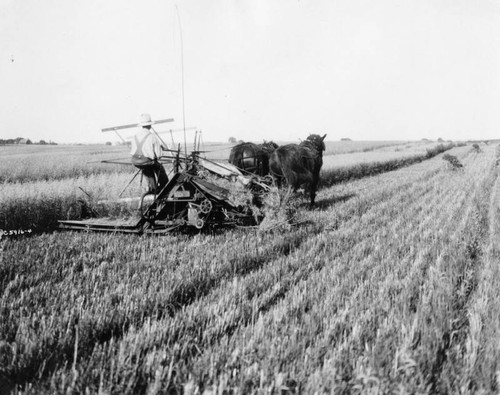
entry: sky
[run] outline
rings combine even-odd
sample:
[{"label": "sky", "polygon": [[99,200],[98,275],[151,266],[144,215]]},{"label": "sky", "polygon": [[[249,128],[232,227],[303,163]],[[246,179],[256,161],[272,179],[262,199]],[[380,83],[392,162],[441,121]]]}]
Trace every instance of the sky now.
[{"label": "sky", "polygon": [[[312,133],[327,133],[327,141],[348,137],[354,140],[489,139],[500,138],[500,0],[157,0],[0,0],[0,138],[26,137],[36,141],[41,139],[64,143],[95,143],[119,140],[114,134],[102,133],[101,128],[138,122],[142,113],[150,113],[153,119],[175,118],[175,123],[156,127],[159,131],[171,128],[195,127],[202,132],[204,141],[227,141],[229,137],[251,141],[297,141]],[[132,128],[124,136],[135,133]]]}]

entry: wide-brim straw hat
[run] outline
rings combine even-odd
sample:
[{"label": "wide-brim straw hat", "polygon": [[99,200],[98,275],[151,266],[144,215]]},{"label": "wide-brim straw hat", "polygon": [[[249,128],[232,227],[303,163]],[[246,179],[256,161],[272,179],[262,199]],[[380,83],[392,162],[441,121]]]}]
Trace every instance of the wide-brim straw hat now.
[{"label": "wide-brim straw hat", "polygon": [[142,114],[141,115],[141,120],[139,124],[141,126],[148,126],[153,124],[150,114],[146,113]]}]

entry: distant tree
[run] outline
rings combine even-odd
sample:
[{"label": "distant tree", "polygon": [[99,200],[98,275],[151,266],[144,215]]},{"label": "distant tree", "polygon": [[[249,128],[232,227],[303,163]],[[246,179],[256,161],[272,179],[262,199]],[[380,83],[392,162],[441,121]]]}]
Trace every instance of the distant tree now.
[{"label": "distant tree", "polygon": [[109,141],[108,141],[104,143],[106,144],[104,145],[108,145],[110,146],[113,144]]},{"label": "distant tree", "polygon": [[476,143],[472,144],[472,147],[473,151],[477,152],[477,153],[481,152],[481,150],[480,146]]},{"label": "distant tree", "polygon": [[344,137],[345,138],[341,138],[340,141],[352,141],[352,139]]},{"label": "distant tree", "polygon": [[38,144],[41,145],[45,145],[48,143],[46,141],[42,139],[43,140],[40,140]]},{"label": "distant tree", "polygon": [[238,144],[241,144],[245,142],[242,140],[238,140]]},{"label": "distant tree", "polygon": [[29,139],[27,139],[26,142],[27,146],[29,144],[32,144],[32,141]]},{"label": "distant tree", "polygon": [[230,137],[228,140],[229,143],[233,144],[237,143],[237,139],[234,137]]},{"label": "distant tree", "polygon": [[437,140],[437,142],[441,142],[440,143],[444,142],[444,141],[440,136]]}]

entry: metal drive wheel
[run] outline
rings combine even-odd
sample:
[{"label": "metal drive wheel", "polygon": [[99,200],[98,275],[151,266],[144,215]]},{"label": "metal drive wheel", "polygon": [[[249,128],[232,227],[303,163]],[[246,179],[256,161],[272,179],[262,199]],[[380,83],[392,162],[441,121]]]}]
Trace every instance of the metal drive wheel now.
[{"label": "metal drive wheel", "polygon": [[213,206],[211,201],[207,199],[206,199],[202,201],[199,206],[200,212],[204,214],[208,214],[212,209]]}]

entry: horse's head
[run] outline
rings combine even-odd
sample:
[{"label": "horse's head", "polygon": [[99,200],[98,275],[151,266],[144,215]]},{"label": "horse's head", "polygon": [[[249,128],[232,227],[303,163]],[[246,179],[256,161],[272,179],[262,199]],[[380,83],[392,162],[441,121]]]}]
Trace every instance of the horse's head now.
[{"label": "horse's head", "polygon": [[267,152],[270,153],[272,153],[277,147],[278,149],[278,144],[272,141],[268,141],[264,140],[263,144],[261,144],[262,149]]},{"label": "horse's head", "polygon": [[326,147],[324,141],[327,135],[326,134],[322,136],[321,136],[317,134],[312,134],[308,136],[306,140],[313,144],[316,149],[320,152],[326,151]]}]

